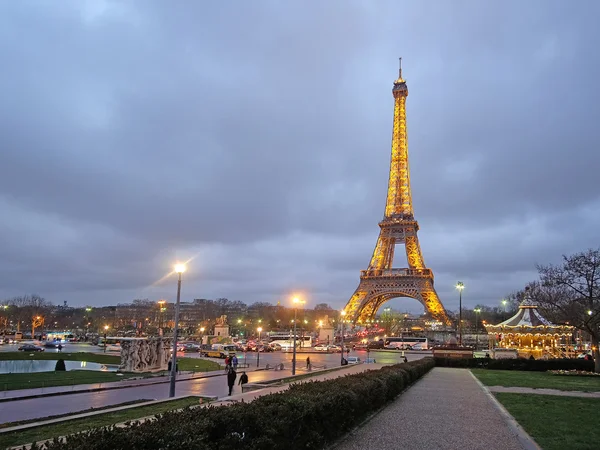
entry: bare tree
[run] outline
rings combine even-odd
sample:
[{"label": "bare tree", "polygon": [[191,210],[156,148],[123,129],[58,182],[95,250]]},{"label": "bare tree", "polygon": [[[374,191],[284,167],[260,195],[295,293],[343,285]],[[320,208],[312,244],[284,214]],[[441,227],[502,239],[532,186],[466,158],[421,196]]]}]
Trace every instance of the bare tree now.
[{"label": "bare tree", "polygon": [[541,284],[535,293],[535,298],[541,307],[551,313],[562,322],[567,323],[589,334],[591,338],[596,372],[600,372],[600,352],[599,348],[600,334],[600,249],[591,249],[569,256],[563,256],[563,263],[559,265],[537,265],[541,280]]},{"label": "bare tree", "polygon": [[32,326],[32,340],[34,337],[35,329],[43,324],[44,318],[52,304],[37,294],[14,297],[8,300],[8,304],[15,307],[13,313],[17,321],[17,331],[20,331],[20,323],[23,321],[30,322]]}]

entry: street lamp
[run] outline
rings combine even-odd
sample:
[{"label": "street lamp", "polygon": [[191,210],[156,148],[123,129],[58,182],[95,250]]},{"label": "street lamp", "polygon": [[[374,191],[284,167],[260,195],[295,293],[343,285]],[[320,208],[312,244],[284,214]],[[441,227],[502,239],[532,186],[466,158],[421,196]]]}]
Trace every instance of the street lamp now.
[{"label": "street lamp", "polygon": [[169,397],[175,397],[175,384],[177,356],[177,347],[178,327],[179,315],[182,274],[186,269],[185,264],[176,264],[174,268],[174,272],[178,274],[177,295],[176,299],[175,312],[174,327],[173,350],[171,371],[170,382]]},{"label": "street lamp", "polygon": [[346,313],[345,309],[340,312],[341,318],[341,365],[343,365],[344,359],[344,320]]},{"label": "street lamp", "polygon": [[[259,367],[259,361],[260,353],[259,349],[260,349],[259,345],[257,345],[257,367]],[[258,343],[260,343],[260,336],[262,331],[262,327],[258,327],[257,329],[258,335]]]},{"label": "street lamp", "polygon": [[306,302],[301,300],[297,297],[295,297],[292,301],[295,306],[294,309],[294,329],[293,348],[292,371],[292,375],[295,375],[296,369],[296,329],[297,309],[297,305],[300,305],[305,303]]},{"label": "street lamp", "polygon": [[476,308],[474,309],[475,315],[475,323],[476,341],[476,350],[478,350],[478,317],[477,315],[481,312],[481,308]]},{"label": "street lamp", "polygon": [[503,306],[503,310],[504,314],[503,317],[503,321],[506,320],[506,307],[507,303],[508,303],[506,299],[503,299],[501,302]]},{"label": "street lamp", "polygon": [[159,336],[163,336],[163,328],[162,330],[163,324],[163,314],[166,309],[164,306],[167,302],[164,300],[160,300],[157,302],[159,306],[159,331]]},{"label": "street lamp", "polygon": [[106,324],[104,327],[104,353],[106,353],[107,345],[107,331],[109,328],[108,324],[107,326]]},{"label": "street lamp", "polygon": [[459,334],[459,345],[463,346],[462,345],[462,290],[464,289],[464,285],[462,281],[458,281],[455,288],[459,290],[459,324],[458,328]]}]

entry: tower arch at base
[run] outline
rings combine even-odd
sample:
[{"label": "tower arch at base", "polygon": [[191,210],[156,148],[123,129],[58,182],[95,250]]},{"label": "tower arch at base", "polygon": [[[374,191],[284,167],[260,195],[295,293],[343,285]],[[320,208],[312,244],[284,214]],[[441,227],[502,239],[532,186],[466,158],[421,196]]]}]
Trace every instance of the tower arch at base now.
[{"label": "tower arch at base", "polygon": [[395,277],[386,277],[362,278],[358,287],[345,308],[346,318],[354,323],[363,322],[374,319],[379,308],[388,301],[394,298],[412,298],[422,304],[425,310],[435,319],[449,325],[450,321],[445,310],[438,297],[433,285],[433,279],[426,276],[407,276]]}]

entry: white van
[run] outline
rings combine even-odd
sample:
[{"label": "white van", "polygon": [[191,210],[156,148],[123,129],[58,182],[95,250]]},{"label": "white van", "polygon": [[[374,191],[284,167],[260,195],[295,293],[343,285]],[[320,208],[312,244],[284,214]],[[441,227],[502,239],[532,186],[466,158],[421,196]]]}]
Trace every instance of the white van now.
[{"label": "white van", "polygon": [[516,349],[504,348],[494,348],[491,353],[491,357],[494,359],[517,359],[518,357],[518,350]]}]

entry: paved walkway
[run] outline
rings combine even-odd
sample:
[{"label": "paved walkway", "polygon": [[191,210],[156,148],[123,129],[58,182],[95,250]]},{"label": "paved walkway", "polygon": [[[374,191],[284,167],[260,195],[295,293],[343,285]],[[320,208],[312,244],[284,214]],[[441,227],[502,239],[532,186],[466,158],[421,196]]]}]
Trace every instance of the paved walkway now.
[{"label": "paved walkway", "polygon": [[513,387],[492,386],[487,387],[491,392],[510,393],[533,394],[573,397],[592,398],[596,398],[600,399],[600,392],[567,391],[559,390],[555,389],[541,388]]},{"label": "paved walkway", "polygon": [[524,446],[518,438],[516,429],[512,427],[490,397],[477,382],[468,370],[447,368],[435,368],[401,395],[398,399],[337,445],[334,450],[360,450],[368,448],[375,448],[384,450],[401,448],[411,450],[423,449],[432,450],[523,450]]}]

